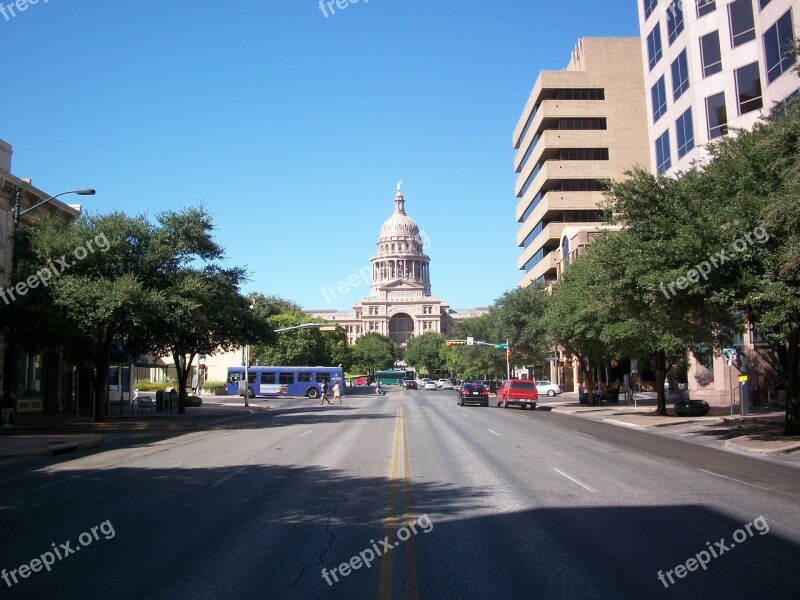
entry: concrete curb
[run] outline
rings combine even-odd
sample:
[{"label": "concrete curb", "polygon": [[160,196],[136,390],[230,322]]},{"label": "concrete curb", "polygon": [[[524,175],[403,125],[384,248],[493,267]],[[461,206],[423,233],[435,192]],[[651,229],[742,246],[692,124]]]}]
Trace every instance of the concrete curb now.
[{"label": "concrete curb", "polygon": [[[800,450],[800,442],[784,441],[777,440],[774,442],[756,442],[762,445],[756,446],[752,446],[750,436],[743,436],[740,438],[736,438],[725,441],[725,446],[741,451],[763,455],[787,455]],[[775,444],[771,447],[763,444]]]},{"label": "concrete curb", "polygon": [[104,442],[105,438],[97,436],[97,439],[87,440],[76,442],[67,442],[60,444],[58,444],[31,452],[30,455],[49,456],[64,454],[70,452],[96,447],[100,445]]}]

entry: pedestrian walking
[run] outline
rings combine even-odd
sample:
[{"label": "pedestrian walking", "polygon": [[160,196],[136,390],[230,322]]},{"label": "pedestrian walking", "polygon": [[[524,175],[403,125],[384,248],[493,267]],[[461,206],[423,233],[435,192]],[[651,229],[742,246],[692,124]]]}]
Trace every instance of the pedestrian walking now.
[{"label": "pedestrian walking", "polygon": [[340,383],[336,381],[333,388],[333,404],[335,404],[338,398],[339,402],[340,406],[342,403],[342,397]]},{"label": "pedestrian walking", "polygon": [[327,380],[323,380],[323,381],[320,387],[321,395],[321,406],[325,403],[331,404],[328,398],[328,389],[329,391]]}]

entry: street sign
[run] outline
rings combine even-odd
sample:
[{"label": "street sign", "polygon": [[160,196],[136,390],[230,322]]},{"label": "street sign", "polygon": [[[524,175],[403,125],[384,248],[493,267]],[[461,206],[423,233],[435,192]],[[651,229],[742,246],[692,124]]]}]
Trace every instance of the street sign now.
[{"label": "street sign", "polygon": [[726,348],[722,350],[722,354],[726,361],[728,366],[732,366],[733,361],[737,360],[737,352],[735,348]]},{"label": "street sign", "polygon": [[507,349],[508,345],[505,343],[499,343],[494,345],[495,349]]},{"label": "street sign", "polygon": [[738,378],[739,382],[743,383],[748,381],[748,376],[746,375],[740,375]]},{"label": "street sign", "polygon": [[471,346],[474,345],[474,338],[470,336],[471,337],[467,337],[466,344],[467,345]]},{"label": "street sign", "polygon": [[630,371],[633,375],[633,373],[638,373],[638,360],[636,359],[631,359],[630,364]]}]

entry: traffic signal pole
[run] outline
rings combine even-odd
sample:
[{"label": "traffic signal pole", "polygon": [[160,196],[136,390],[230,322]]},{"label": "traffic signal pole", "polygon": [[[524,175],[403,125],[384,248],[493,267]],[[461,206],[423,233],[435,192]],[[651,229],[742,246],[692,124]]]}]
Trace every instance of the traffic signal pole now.
[{"label": "traffic signal pole", "polygon": [[506,344],[507,367],[507,380],[511,380],[510,373],[510,364],[511,350],[509,346],[510,342],[508,338]]}]

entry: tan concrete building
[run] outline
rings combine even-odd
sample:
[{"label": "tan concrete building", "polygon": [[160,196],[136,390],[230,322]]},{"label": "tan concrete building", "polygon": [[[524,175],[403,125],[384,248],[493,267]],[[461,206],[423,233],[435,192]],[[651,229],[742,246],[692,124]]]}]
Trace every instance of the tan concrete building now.
[{"label": "tan concrete building", "polygon": [[[525,272],[519,282],[521,286],[551,281],[557,278],[560,257],[576,253],[580,249],[569,245],[583,243],[576,227],[592,231],[602,227],[601,212],[598,207],[607,181],[623,177],[624,172],[636,165],[649,166],[646,110],[639,38],[584,38],[579,41],[566,68],[561,71],[541,71],[513,134],[516,179],[515,192],[517,198],[516,217],[519,227],[517,241],[521,251],[518,261],[518,268]],[[563,235],[569,226],[570,236]]]},{"label": "tan concrete building", "polygon": [[[28,351],[21,340],[13,362],[16,373],[15,392],[17,398],[16,411],[21,412],[55,411],[65,408],[71,399],[70,375],[59,352],[44,354]],[[0,302],[6,304],[14,301],[15,296],[8,291],[12,281],[13,208],[17,193],[21,193],[21,211],[25,210],[38,203],[48,199],[51,195],[33,186],[30,180],[22,179],[11,174],[11,160],[13,152],[11,145],[0,139],[0,267],[0,288],[3,292]],[[80,207],[53,200],[36,209],[36,215],[49,212],[66,222],[75,219],[80,213]],[[4,336],[0,345],[0,390],[5,389],[4,375],[7,367],[6,341]],[[24,215],[19,222],[22,229],[28,224],[31,215]]]}]

